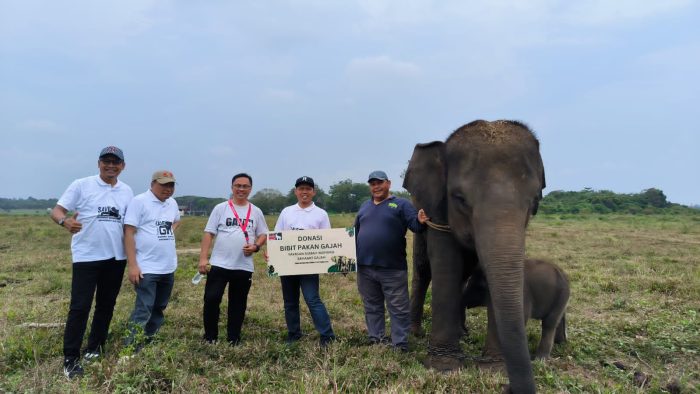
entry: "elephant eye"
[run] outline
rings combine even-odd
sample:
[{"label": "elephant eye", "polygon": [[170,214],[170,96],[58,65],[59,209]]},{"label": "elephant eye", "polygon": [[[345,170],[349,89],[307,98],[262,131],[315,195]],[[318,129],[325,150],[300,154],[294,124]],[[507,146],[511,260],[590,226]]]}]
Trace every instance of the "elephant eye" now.
[{"label": "elephant eye", "polygon": [[468,208],[469,206],[468,202],[466,200],[465,196],[459,193],[453,193],[452,196],[457,203],[463,208]]}]

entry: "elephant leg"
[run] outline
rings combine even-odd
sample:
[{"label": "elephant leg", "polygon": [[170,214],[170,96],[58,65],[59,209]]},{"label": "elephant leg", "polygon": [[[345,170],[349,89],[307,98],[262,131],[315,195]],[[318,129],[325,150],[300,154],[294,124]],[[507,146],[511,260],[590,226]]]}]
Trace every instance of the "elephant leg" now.
[{"label": "elephant leg", "polygon": [[541,324],[542,329],[541,338],[537,349],[535,353],[535,359],[546,359],[550,356],[554,340],[556,325],[552,324],[552,322],[548,322],[547,319],[543,319]]},{"label": "elephant leg", "polygon": [[487,335],[482,355],[485,362],[502,361],[502,355],[498,335],[496,320],[492,303],[488,299],[487,304]]},{"label": "elephant leg", "polygon": [[461,333],[462,337],[466,337],[465,338],[469,336],[469,330],[467,324],[467,308],[463,305],[460,309],[461,313],[460,320],[462,322],[460,327],[462,332]]},{"label": "elephant leg", "polygon": [[460,322],[462,299],[462,281],[465,262],[459,247],[454,241],[450,233],[440,232],[428,229],[428,249],[433,282],[432,293],[432,327],[428,349],[428,366],[438,370],[454,370],[462,367],[464,357],[459,342],[461,334]]},{"label": "elephant leg", "polygon": [[422,323],[424,311],[424,305],[427,292],[431,279],[430,264],[427,252],[427,241],[424,233],[418,233],[414,235],[413,260],[413,270],[411,284],[410,311],[410,330],[413,335],[421,337],[425,334],[422,328]]},{"label": "elephant leg", "polygon": [[567,341],[566,332],[566,317],[565,312],[562,316],[560,321],[557,327],[554,339],[554,343],[559,344],[564,343]]}]

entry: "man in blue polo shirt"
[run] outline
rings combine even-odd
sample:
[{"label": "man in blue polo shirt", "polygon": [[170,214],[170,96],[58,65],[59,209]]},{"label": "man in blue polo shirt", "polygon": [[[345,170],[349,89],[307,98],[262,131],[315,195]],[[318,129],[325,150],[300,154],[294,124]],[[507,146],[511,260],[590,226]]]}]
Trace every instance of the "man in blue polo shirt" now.
[{"label": "man in blue polo shirt", "polygon": [[408,351],[408,336],[410,324],[410,315],[406,253],[406,231],[420,232],[424,231],[427,218],[423,211],[417,212],[408,200],[390,195],[391,182],[384,171],[374,171],[367,177],[372,198],[361,205],[355,223],[358,269],[357,283],[359,292],[363,301],[366,322],[370,343],[377,344],[385,341],[385,303],[390,315],[391,327],[391,343],[397,350]]}]

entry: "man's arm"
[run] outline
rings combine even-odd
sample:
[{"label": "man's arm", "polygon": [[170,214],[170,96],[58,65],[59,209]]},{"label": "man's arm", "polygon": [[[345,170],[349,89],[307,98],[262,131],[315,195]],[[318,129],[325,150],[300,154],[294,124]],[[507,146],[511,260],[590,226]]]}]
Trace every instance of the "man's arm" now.
[{"label": "man's arm", "polygon": [[203,235],[200,247],[200,257],[199,261],[198,270],[200,274],[207,274],[209,262],[209,252],[214,236],[213,234],[205,231]]},{"label": "man's arm", "polygon": [[82,229],[82,224],[77,219],[77,213],[71,217],[67,217],[68,211],[67,209],[60,205],[56,205],[52,210],[50,215],[53,221],[58,224],[63,219],[62,227],[74,234],[78,232]]},{"label": "man's arm", "polygon": [[127,256],[128,278],[132,284],[137,285],[143,277],[141,270],[136,259],[136,255],[135,234],[137,231],[136,227],[131,225],[125,224],[124,227],[124,243],[125,251]]}]

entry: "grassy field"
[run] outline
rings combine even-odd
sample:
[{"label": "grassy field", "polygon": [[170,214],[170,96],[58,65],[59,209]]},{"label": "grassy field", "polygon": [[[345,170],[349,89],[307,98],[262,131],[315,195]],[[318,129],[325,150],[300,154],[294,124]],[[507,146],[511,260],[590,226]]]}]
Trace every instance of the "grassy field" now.
[{"label": "grassy field", "polygon": [[[461,372],[444,374],[424,369],[427,338],[411,338],[410,353],[397,353],[386,347],[366,347],[362,306],[356,288],[355,275],[324,275],[321,282],[323,298],[329,310],[339,341],[323,352],[317,347],[318,337],[305,310],[301,317],[307,336],[291,348],[284,343],[285,328],[279,279],[268,278],[261,256],[256,256],[256,270],[240,347],[204,345],[199,339],[202,334],[201,310],[204,285],[191,285],[198,258],[197,249],[206,218],[185,218],[176,238],[181,251],[173,295],[159,339],[129,362],[119,363],[121,340],[135,296],[125,277],[113,321],[107,357],[86,367],[85,378],[68,382],[61,372],[63,327],[69,303],[71,269],[68,234],[44,216],[0,216],[0,391],[19,392],[243,392],[498,392],[506,379],[501,373],[479,370],[468,357]],[[571,276],[572,295],[567,314],[569,342],[554,348],[552,360],[534,363],[536,381],[540,392],[698,392],[700,386],[700,216],[558,216],[534,217],[528,232],[528,256],[553,259]],[[478,356],[485,337],[485,310],[470,310],[469,323],[472,335],[461,343],[468,356]],[[534,350],[539,339],[539,323],[532,321],[528,326],[530,348]],[[353,215],[331,216],[334,228],[352,224]],[[27,323],[58,323],[58,327],[31,328]],[[268,224],[273,225],[276,218],[268,217]],[[429,317],[424,328],[431,329]]]}]

